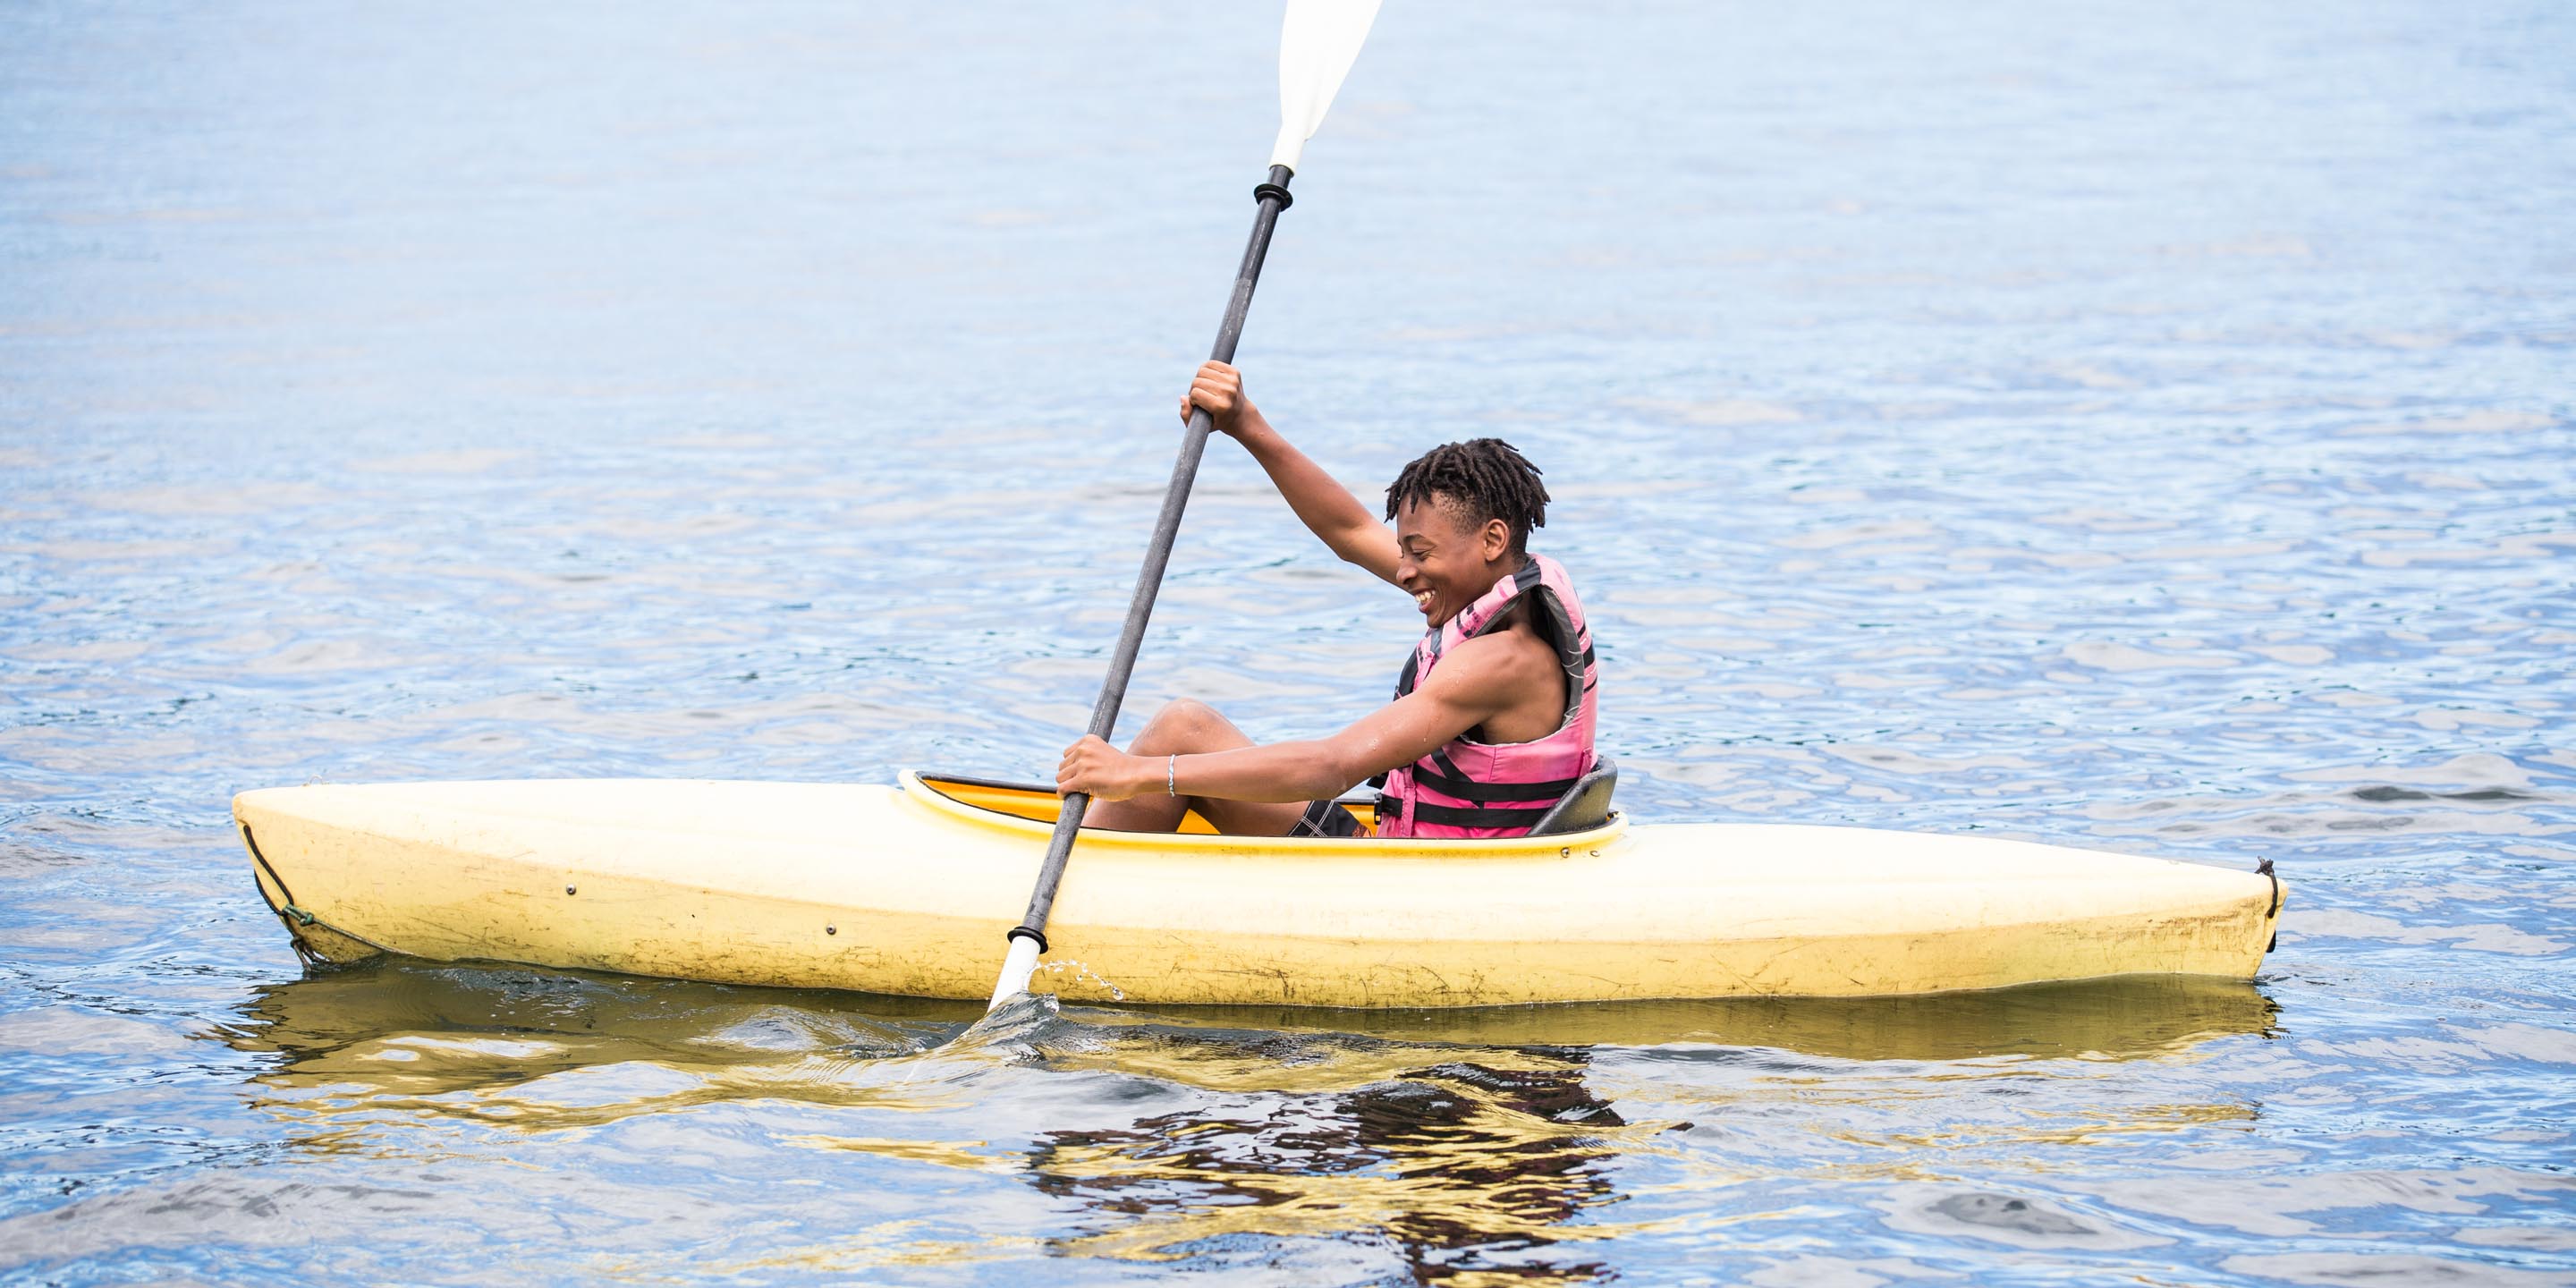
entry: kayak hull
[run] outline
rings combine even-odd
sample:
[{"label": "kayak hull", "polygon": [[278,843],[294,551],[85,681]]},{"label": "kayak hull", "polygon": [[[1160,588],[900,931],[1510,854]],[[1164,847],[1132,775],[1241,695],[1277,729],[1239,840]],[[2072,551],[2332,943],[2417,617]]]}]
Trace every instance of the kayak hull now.
[{"label": "kayak hull", "polygon": [[[1606,827],[1567,836],[1467,842],[1082,833],[1060,889],[1034,988],[1077,1000],[1213,1005],[1443,1007],[1742,996],[1886,996],[2146,973],[2251,978],[2278,923],[2280,884],[2244,870],[1979,837],[1788,825],[1633,824],[1616,816]],[[982,1000],[1041,863],[1055,803],[1045,792],[906,774],[900,786],[632,780],[326,785],[244,792],[234,806],[261,890],[308,956],[342,962],[383,952],[439,960],[493,960],[723,982]]]}]

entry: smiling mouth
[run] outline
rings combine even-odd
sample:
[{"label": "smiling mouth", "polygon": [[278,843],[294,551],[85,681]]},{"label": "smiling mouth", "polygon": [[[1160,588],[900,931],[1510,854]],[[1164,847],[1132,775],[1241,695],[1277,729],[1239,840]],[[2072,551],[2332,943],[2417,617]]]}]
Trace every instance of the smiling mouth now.
[{"label": "smiling mouth", "polygon": [[1414,597],[1418,609],[1427,611],[1430,607],[1434,597],[1434,592],[1430,590],[1414,592]]}]

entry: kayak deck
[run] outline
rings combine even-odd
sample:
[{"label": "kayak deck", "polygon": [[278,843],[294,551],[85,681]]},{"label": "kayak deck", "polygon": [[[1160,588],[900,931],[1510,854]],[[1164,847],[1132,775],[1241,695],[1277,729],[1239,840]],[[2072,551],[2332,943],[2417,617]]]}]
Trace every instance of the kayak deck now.
[{"label": "kayak deck", "polygon": [[[1616,815],[1604,827],[1558,836],[1481,842],[1084,833],[1061,886],[1035,988],[1078,1000],[1237,1005],[1432,1007],[1679,998],[1906,994],[2146,973],[2251,978],[2277,925],[2280,885],[2270,877],[2228,868],[1979,837],[1772,824],[1634,824]],[[389,952],[440,960],[492,960],[717,981],[981,1000],[1040,863],[1058,800],[1041,788],[905,773],[900,786],[624,780],[328,785],[244,792],[234,805],[262,892],[306,952],[332,961]]]},{"label": "kayak deck", "polygon": [[[1060,818],[1062,800],[1050,789],[1038,784],[1003,781],[964,776],[916,775],[922,785],[939,798],[973,810],[988,811],[1043,824],[1051,830]],[[1213,824],[1195,810],[1185,812],[1177,834],[1185,836],[1214,836],[1220,834]],[[1375,799],[1350,798],[1338,802],[1368,827],[1375,827]]]}]

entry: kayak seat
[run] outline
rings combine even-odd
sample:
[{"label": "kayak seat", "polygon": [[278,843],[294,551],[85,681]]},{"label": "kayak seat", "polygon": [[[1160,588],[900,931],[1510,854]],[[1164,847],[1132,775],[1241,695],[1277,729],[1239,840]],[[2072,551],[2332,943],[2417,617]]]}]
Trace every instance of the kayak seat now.
[{"label": "kayak seat", "polygon": [[1564,834],[1588,830],[1607,824],[1612,813],[1610,805],[1617,778],[1616,763],[1611,757],[1597,756],[1594,768],[1582,776],[1530,831],[1533,836]]}]

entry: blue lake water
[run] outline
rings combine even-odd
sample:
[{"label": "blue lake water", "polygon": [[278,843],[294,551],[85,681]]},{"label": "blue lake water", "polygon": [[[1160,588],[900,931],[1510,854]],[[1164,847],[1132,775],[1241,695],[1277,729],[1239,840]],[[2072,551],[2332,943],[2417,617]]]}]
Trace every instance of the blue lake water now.
[{"label": "blue lake water", "polygon": [[[1913,1001],[1681,1003],[1439,1015],[1027,1009],[961,1038],[974,1006],[420,962],[306,974],[255,894],[226,816],[233,791],[313,780],[637,775],[885,782],[906,765],[1033,777],[1084,723],[1177,437],[1176,396],[1214,329],[1275,120],[1269,7],[71,5],[37,0],[0,11],[0,1269],[5,1282],[1028,1282],[1988,1284],[2576,1284],[2576,678],[2576,10],[2544,3],[2077,6],[1390,5],[1298,179],[1240,357],[1265,412],[1367,497],[1429,443],[1496,433],[1543,464],[1556,499],[1538,542],[1584,584],[1606,668],[1603,734],[1634,816],[1974,831],[2228,863],[2272,858],[2293,890],[2278,948],[2252,986],[2163,979]],[[1212,448],[1127,710],[1196,694],[1266,739],[1322,733],[1374,705],[1419,626],[1406,599],[1331,561],[1223,441]]]}]

